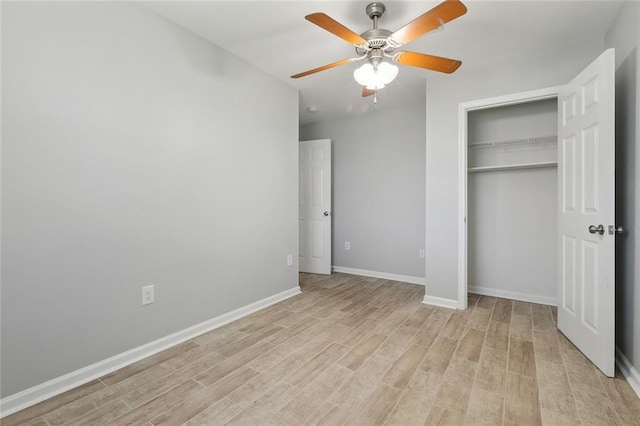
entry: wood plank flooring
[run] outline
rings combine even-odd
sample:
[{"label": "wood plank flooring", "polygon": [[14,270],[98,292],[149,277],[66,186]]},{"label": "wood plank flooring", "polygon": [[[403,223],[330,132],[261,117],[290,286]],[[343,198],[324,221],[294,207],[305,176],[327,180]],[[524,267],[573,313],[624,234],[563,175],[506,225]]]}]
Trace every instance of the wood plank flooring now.
[{"label": "wood plank flooring", "polygon": [[324,276],[300,274],[303,293],[10,416],[0,421],[3,426],[105,425],[383,425],[640,425],[640,401],[620,373],[613,380],[602,375],[556,328],[556,312],[551,307],[469,294],[469,310],[459,311],[423,305],[423,286],[343,274]]}]

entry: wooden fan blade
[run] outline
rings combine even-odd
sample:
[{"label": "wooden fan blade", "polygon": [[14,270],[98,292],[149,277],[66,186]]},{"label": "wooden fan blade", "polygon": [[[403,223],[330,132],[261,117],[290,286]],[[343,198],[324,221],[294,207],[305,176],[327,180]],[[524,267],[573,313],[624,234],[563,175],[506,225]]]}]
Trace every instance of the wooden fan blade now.
[{"label": "wooden fan blade", "polygon": [[362,90],[362,97],[367,97],[375,94],[376,93],[375,90],[368,89],[365,85]]},{"label": "wooden fan blade", "polygon": [[390,37],[394,41],[401,45],[407,44],[422,35],[434,29],[463,15],[467,12],[466,6],[458,0],[447,0],[438,5],[395,32]]},{"label": "wooden fan blade", "polygon": [[400,64],[423,68],[431,70],[450,74],[457,70],[461,66],[462,62],[457,60],[414,52],[407,51],[403,52],[399,52],[393,59]]},{"label": "wooden fan blade", "polygon": [[367,42],[362,37],[327,15],[323,13],[312,13],[304,18],[331,33],[354,45],[359,45]]},{"label": "wooden fan blade", "polygon": [[329,69],[349,63],[353,60],[351,59],[345,59],[328,64],[300,73],[290,76],[295,79],[302,77],[322,71]]}]

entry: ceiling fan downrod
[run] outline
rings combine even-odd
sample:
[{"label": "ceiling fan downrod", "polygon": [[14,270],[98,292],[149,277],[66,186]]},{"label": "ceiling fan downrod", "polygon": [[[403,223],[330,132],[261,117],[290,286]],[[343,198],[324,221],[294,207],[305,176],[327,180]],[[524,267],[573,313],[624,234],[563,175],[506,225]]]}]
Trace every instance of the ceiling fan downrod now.
[{"label": "ceiling fan downrod", "polygon": [[384,4],[380,2],[375,2],[367,5],[366,9],[366,13],[369,18],[373,21],[373,30],[377,29],[378,25],[378,20],[384,13],[386,9]]}]

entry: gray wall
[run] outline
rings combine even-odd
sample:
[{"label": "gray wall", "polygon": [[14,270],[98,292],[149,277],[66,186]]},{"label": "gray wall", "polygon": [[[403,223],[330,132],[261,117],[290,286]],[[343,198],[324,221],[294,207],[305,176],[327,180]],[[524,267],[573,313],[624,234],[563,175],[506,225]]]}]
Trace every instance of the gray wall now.
[{"label": "gray wall", "polygon": [[[425,109],[424,104],[390,109],[305,125],[300,128],[300,140],[331,138],[333,143],[333,265],[337,266],[424,278],[424,259],[419,258],[419,250],[424,248],[425,177]],[[345,240],[351,242],[351,251],[344,251]]]},{"label": "gray wall", "polygon": [[[6,396],[264,298],[297,286],[297,266],[286,267],[286,255],[297,251],[297,186],[298,96],[296,91],[221,49],[136,5],[117,3],[2,3],[2,365],[2,397]],[[156,304],[141,307],[141,285],[156,285]]]},{"label": "gray wall", "polygon": [[639,162],[640,151],[636,148],[640,141],[638,127],[640,109],[639,105],[638,88],[640,79],[638,49],[640,42],[640,3],[631,2],[624,6],[605,40],[606,47],[616,47],[616,216],[616,223],[624,226],[626,233],[616,238],[616,345],[633,365],[636,371],[640,371],[640,288],[636,271],[640,271],[640,252],[637,248],[640,237],[636,226],[640,218],[640,184],[636,166]]},{"label": "gray wall", "polygon": [[458,104],[463,102],[565,84],[604,50],[603,39],[592,42],[574,46],[572,50],[564,48],[557,52],[551,50],[544,53],[537,51],[526,52],[524,57],[491,63],[491,69],[462,66],[455,74],[443,76],[431,75],[427,78],[426,190],[426,295],[453,300],[458,300],[458,223],[457,219],[458,201]]}]

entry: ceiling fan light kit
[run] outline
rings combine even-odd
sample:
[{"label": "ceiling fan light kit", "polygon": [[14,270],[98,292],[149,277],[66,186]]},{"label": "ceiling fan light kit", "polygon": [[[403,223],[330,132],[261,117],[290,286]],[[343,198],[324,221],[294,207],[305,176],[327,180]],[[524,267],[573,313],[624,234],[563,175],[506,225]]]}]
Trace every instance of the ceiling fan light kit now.
[{"label": "ceiling fan light kit", "polygon": [[354,71],[354,78],[360,85],[365,87],[370,90],[378,90],[384,87],[395,79],[398,73],[398,67],[386,62],[381,62],[375,67],[370,63],[365,63]]},{"label": "ceiling fan light kit", "polygon": [[341,60],[297,74],[290,76],[295,79],[356,61],[367,60],[364,64],[354,71],[354,79],[363,87],[362,96],[370,96],[394,80],[398,73],[398,67],[384,60],[385,58],[397,63],[445,73],[452,73],[460,67],[461,61],[409,51],[397,51],[397,49],[426,33],[443,27],[443,25],[465,14],[467,9],[460,0],[446,0],[395,32],[384,29],[378,27],[378,20],[385,12],[386,8],[383,3],[377,2],[371,3],[366,6],[366,14],[373,22],[373,28],[359,35],[333,19],[324,13],[313,13],[304,18],[355,46],[356,57]]}]

